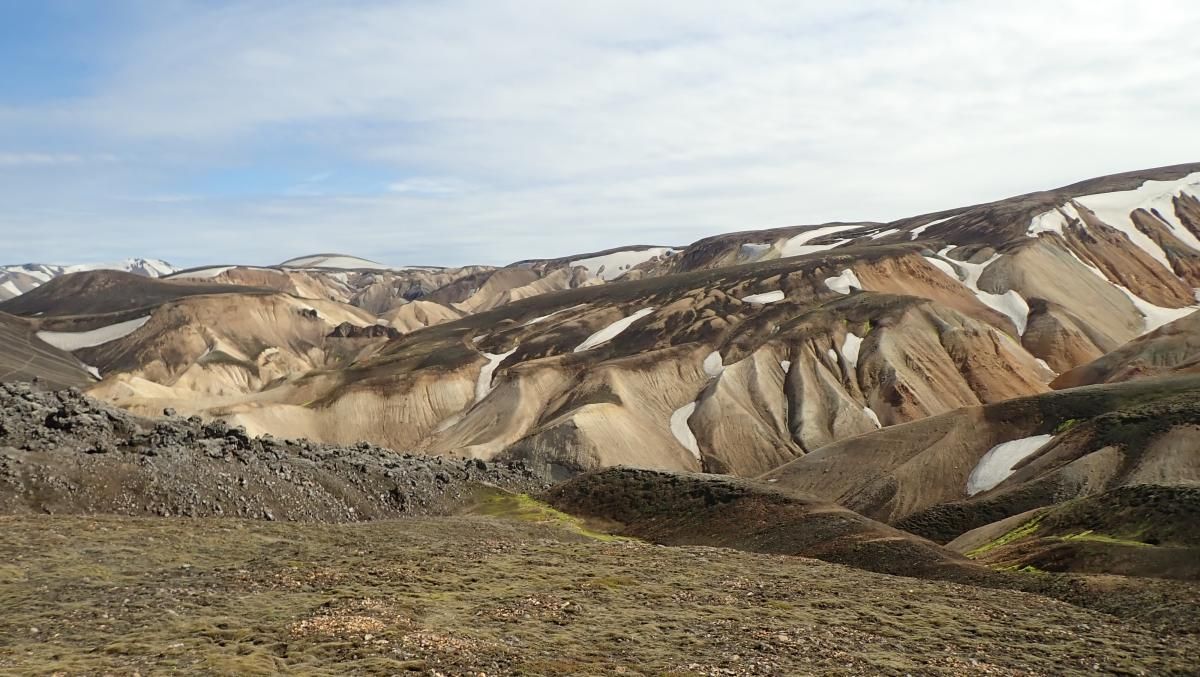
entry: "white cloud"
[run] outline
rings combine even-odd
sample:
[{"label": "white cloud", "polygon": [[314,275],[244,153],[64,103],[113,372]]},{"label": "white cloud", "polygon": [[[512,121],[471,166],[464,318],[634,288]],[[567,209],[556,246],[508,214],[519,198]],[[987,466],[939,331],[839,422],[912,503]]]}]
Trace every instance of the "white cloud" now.
[{"label": "white cloud", "polygon": [[[265,235],[236,245],[264,262],[278,259],[271,236],[291,237],[319,251],[348,250],[373,259],[388,251],[432,263],[493,262],[577,252],[631,242],[677,244],[719,231],[844,219],[889,219],[998,198],[1111,172],[1200,159],[1195,120],[1200,119],[1200,4],[1180,1],[1146,5],[1119,1],[910,2],[898,0],[846,3],[753,0],[572,3],[526,0],[464,0],[441,3],[250,3],[211,9],[188,5],[130,40],[86,98],[39,109],[2,111],[5,124],[52,125],[106,148],[131,146],[166,169],[99,178],[78,179],[75,195],[20,189],[35,242],[47,217],[38,199],[142,235],[169,246],[177,223],[214,235],[232,223]],[[338,178],[314,177],[251,203],[226,199],[195,200],[146,213],[121,212],[104,199],[167,172],[183,174],[226,162],[285,161],[299,147]],[[383,176],[371,197],[345,188],[343,166],[369,166]],[[178,246],[182,256],[213,257],[204,247],[233,244],[187,239]],[[174,195],[177,187],[148,191]]]},{"label": "white cloud", "polygon": [[452,178],[422,177],[413,177],[391,183],[387,187],[390,192],[397,193],[432,195],[450,195],[464,192],[470,188],[465,182]]},{"label": "white cloud", "polygon": [[119,160],[111,154],[85,155],[66,153],[18,152],[0,152],[0,167],[48,167],[77,166],[91,164],[111,164]]}]

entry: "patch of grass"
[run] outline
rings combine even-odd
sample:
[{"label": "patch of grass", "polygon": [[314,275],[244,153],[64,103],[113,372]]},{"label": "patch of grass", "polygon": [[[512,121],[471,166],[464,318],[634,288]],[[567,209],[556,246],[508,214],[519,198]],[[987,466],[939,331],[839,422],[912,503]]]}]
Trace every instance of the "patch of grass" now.
[{"label": "patch of grass", "polygon": [[605,542],[629,541],[634,539],[593,530],[587,527],[581,519],[558,510],[526,494],[515,494],[498,490],[491,490],[486,492],[468,513],[521,522],[544,524],[556,526],[589,539]]},{"label": "patch of grass", "polygon": [[1078,424],[1082,423],[1082,419],[1068,418],[1060,423],[1053,431],[1054,436],[1070,430]]},{"label": "patch of grass", "polygon": [[967,557],[972,558],[976,558],[998,548],[1026,537],[1031,536],[1036,533],[1042,520],[1043,516],[1040,515],[1024,523],[998,538],[966,553]]},{"label": "patch of grass", "polygon": [[590,578],[587,582],[592,585],[612,589],[616,589],[638,584],[634,578],[626,576],[607,576],[609,577]]},{"label": "patch of grass", "polygon": [[1012,564],[1012,565],[997,567],[997,571],[1008,571],[1021,573],[1046,574],[1047,572],[1035,566],[1031,565]]},{"label": "patch of grass", "polygon": [[1085,530],[1085,531],[1058,537],[1059,540],[1066,541],[1087,541],[1123,545],[1137,547],[1154,547],[1150,544],[1135,540],[1121,538],[1109,535],[1096,533],[1091,530]]}]

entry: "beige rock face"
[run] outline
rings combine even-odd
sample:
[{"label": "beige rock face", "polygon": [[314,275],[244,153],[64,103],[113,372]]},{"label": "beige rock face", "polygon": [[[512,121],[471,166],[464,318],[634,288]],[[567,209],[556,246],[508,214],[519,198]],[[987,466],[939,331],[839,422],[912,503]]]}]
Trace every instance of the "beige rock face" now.
[{"label": "beige rock face", "polygon": [[[1126,295],[1088,267],[1080,258],[1072,255],[1068,244],[1054,241],[1057,236],[1040,238],[1012,253],[997,263],[1006,266],[1007,283],[1026,299],[1041,299],[1051,308],[1065,309],[1064,315],[1071,319],[1070,325],[1085,333],[1090,343],[1105,353],[1138,335],[1142,321],[1137,309]],[[1036,353],[1042,358],[1061,367],[1069,358],[1048,353]],[[1031,317],[1030,324],[1038,320]]]},{"label": "beige rock face", "polygon": [[[149,382],[170,388],[177,399],[237,396],[257,392],[275,383],[315,370],[346,365],[360,355],[363,344],[326,338],[334,326],[346,322],[363,326],[374,323],[374,317],[365,311],[334,302],[266,294],[225,294],[184,298],[157,308],[137,331],[116,340],[79,351],[80,357],[126,384],[118,390],[126,393],[136,383]],[[121,402],[107,384],[100,384],[94,392],[102,397],[112,392],[114,400]]]},{"label": "beige rock face", "polygon": [[794,351],[787,378],[788,406],[788,420],[791,436],[800,451],[811,451],[840,439],[875,430],[877,427],[864,410],[863,396],[857,386],[857,370],[848,365],[836,348],[830,347],[818,353],[810,343]]},{"label": "beige rock face", "polygon": [[421,328],[453,321],[462,317],[465,313],[443,305],[426,301],[417,300],[396,307],[380,316],[391,326],[403,333],[408,333]]}]

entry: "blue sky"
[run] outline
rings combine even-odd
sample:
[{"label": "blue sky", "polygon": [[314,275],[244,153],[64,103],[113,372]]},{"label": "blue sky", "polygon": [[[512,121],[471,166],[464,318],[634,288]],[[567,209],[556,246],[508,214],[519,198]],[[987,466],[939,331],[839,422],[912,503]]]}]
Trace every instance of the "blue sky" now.
[{"label": "blue sky", "polygon": [[204,2],[173,0],[0,0],[0,263],[101,261],[132,256],[160,257],[181,265],[212,263],[268,264],[311,252],[340,251],[397,264],[505,263],[522,258],[565,255],[624,244],[683,244],[712,233],[834,220],[891,219],[1007,196],[1115,171],[1199,160],[1200,6],[1192,2],[867,0],[863,2],[622,0],[573,3],[531,0]]}]

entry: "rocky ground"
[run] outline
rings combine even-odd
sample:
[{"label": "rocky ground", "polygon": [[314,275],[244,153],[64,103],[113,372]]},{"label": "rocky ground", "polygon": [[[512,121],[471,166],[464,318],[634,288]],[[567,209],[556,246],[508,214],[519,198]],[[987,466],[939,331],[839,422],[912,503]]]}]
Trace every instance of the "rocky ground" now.
[{"label": "rocky ground", "polygon": [[0,674],[281,674],[584,675],[949,675],[1194,674],[1200,640],[1138,626],[1035,595],[875,574],[809,559],[700,547],[666,548],[635,541],[596,539],[558,526],[468,515],[348,524],[273,523],[260,520],[49,516],[0,517]]},{"label": "rocky ground", "polygon": [[252,438],[242,428],[171,415],[152,422],[100,404],[74,389],[43,393],[28,384],[0,384],[0,513],[99,513],[141,516],[236,516],[274,520],[350,521],[451,512],[486,485],[523,492],[542,489],[545,483],[523,464],[455,460],[400,453],[367,444],[345,447],[266,437]]}]

